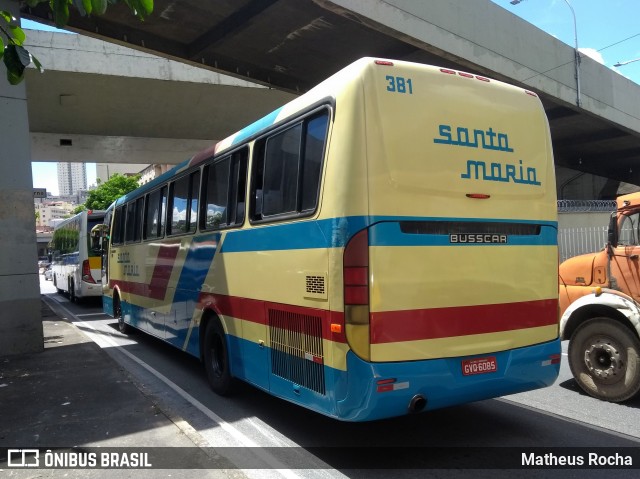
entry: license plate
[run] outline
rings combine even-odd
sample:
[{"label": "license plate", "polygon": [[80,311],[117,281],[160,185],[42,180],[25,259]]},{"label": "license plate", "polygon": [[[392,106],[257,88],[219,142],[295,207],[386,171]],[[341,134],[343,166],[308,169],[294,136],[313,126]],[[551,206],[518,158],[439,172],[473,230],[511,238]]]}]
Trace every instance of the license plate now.
[{"label": "license plate", "polygon": [[490,373],[497,371],[497,362],[496,357],[491,356],[489,357],[477,358],[465,360],[461,361],[462,370],[462,374],[465,376]]}]

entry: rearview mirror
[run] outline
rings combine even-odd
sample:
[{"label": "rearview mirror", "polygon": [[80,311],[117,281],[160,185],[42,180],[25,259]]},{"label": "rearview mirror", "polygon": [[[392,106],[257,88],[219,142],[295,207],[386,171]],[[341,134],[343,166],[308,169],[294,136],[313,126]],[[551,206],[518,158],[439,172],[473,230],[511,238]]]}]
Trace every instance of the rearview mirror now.
[{"label": "rearview mirror", "polygon": [[617,217],[617,213],[613,212],[610,218],[608,229],[608,244],[612,247],[617,247],[618,243],[618,236]]}]

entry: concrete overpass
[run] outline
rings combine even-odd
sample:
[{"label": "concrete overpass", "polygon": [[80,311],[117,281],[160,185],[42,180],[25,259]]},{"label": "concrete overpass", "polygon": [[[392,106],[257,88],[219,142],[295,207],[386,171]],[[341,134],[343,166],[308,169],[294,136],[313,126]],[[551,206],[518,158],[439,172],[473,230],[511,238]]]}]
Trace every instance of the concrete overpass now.
[{"label": "concrete overpass", "polygon": [[26,47],[45,65],[45,73],[41,74],[34,69],[27,69],[25,80],[31,142],[31,161],[56,161],[113,163],[178,163],[270,112],[293,98],[293,94],[110,43],[85,36],[29,30]]},{"label": "concrete overpass", "polygon": [[[198,0],[155,0],[155,11],[149,19],[141,23],[123,6],[112,8],[102,17],[72,16],[69,25],[75,31],[189,63],[205,69],[222,72],[291,92],[303,92],[352,61],[366,55],[416,61],[469,71],[523,86],[537,92],[544,102],[551,125],[556,163],[562,166],[640,185],[640,168],[635,167],[640,157],[640,86],[583,55],[579,71],[581,83],[580,108],[576,104],[577,97],[573,48],[563,43],[488,0],[261,0],[239,0],[232,2],[202,2]],[[23,7],[22,16],[41,21],[50,21],[46,4],[34,9]]]},{"label": "concrete overpass", "polygon": [[[295,94],[302,92],[355,59],[366,55],[422,62],[464,70],[518,84],[537,92],[545,104],[551,127],[557,165],[640,185],[640,168],[634,168],[640,158],[640,87],[588,58],[582,57],[580,107],[576,103],[577,97],[573,49],[487,0],[432,0],[425,2],[410,0],[238,0],[234,2],[202,2],[198,0],[155,0],[155,13],[141,24],[121,5],[110,8],[104,17],[70,17],[71,30],[216,72],[220,72]],[[42,347],[35,254],[29,164],[31,157],[32,131],[35,159],[41,149],[53,148],[69,161],[69,149],[62,149],[57,135],[80,135],[76,144],[86,141],[95,151],[95,136],[129,137],[131,144],[122,150],[126,153],[157,150],[161,138],[197,141],[219,138],[215,131],[190,135],[194,128],[210,121],[213,104],[196,114],[196,109],[213,94],[204,86],[172,91],[168,81],[126,77],[115,91],[97,73],[78,73],[76,83],[67,83],[56,69],[28,101],[26,86],[10,87],[0,79],[0,142],[3,146],[0,167],[0,203],[6,206],[0,217],[0,249],[4,252],[0,260],[0,355],[35,350]],[[0,0],[0,8],[35,20],[49,22],[49,10],[44,4],[32,9],[13,0]],[[72,114],[82,103],[91,115]],[[229,102],[227,95],[221,93],[214,106]],[[58,93],[38,100],[37,95],[52,92],[57,83]],[[136,123],[134,114],[148,114],[147,120]],[[47,104],[43,111],[32,111],[33,105]],[[27,85],[42,79],[30,74]],[[177,101],[162,109],[166,98]],[[230,120],[219,125],[235,129]]]}]

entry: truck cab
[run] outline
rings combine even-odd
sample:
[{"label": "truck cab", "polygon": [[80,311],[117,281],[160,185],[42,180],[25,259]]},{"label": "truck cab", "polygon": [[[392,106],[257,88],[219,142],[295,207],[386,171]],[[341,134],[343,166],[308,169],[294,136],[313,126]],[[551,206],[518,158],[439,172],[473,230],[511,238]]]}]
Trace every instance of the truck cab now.
[{"label": "truck cab", "polygon": [[568,358],[572,374],[582,389],[593,397],[613,402],[622,402],[635,396],[640,390],[640,192],[622,196],[617,199],[617,208],[611,217],[608,230],[608,239],[604,249],[595,253],[577,256],[564,261],[559,268],[560,330],[561,338],[569,340]]}]

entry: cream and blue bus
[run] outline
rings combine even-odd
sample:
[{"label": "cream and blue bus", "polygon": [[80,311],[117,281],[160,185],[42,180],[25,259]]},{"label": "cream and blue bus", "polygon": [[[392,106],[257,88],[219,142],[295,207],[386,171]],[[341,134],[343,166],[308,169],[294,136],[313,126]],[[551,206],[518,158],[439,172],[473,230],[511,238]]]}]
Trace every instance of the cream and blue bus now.
[{"label": "cream and blue bus", "polygon": [[85,298],[102,296],[101,271],[101,250],[99,242],[92,239],[91,230],[104,222],[105,211],[91,210],[85,210],[61,222],[55,226],[49,248],[52,260],[51,266],[53,283],[59,293],[67,294],[72,302],[76,302]]},{"label": "cream and blue bus", "polygon": [[121,332],[135,327],[201,359],[213,391],[225,396],[239,379],[293,403],[341,420],[362,421],[398,416],[545,387],[555,382],[559,369],[556,186],[548,122],[537,94],[475,74],[401,61],[364,58],[338,72],[308,92],[117,201],[109,213],[109,240],[103,285],[105,311],[117,319]]}]

